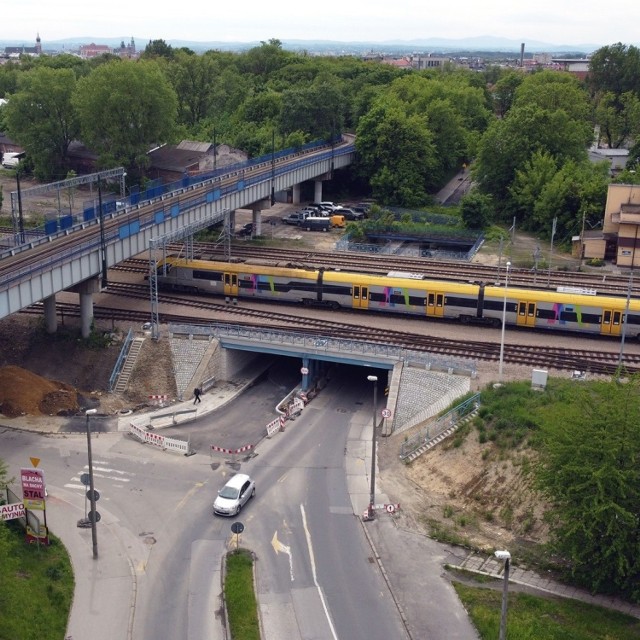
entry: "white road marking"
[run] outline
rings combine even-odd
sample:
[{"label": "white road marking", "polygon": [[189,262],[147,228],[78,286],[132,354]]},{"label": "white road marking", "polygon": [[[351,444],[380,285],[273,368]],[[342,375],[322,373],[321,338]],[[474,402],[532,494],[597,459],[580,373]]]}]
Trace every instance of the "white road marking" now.
[{"label": "white road marking", "polygon": [[290,572],[290,577],[292,582],[294,581],[294,577],[292,555],[291,551],[290,546],[285,545],[278,539],[276,530],[272,539],[271,544],[275,551],[276,555],[280,552],[284,552],[289,556]]},{"label": "white road marking", "polygon": [[[115,469],[96,466],[93,466],[94,471],[100,471],[108,473],[116,473],[122,475],[127,475],[134,476],[135,473]],[[83,467],[88,470],[88,464]]]},{"label": "white road marking", "polygon": [[306,515],[303,504],[300,505],[305,533],[307,542],[311,565],[314,583],[318,591],[332,635],[335,640],[339,640],[334,628],[322,590],[318,584],[315,561],[310,533],[307,526]]}]

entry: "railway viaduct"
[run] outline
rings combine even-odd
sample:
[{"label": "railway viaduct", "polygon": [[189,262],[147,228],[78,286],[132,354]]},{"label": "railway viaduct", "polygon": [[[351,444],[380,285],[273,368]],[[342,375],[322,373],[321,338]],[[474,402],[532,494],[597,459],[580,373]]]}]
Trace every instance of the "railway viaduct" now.
[{"label": "railway viaduct", "polygon": [[250,208],[254,213],[254,227],[259,235],[261,211],[275,203],[276,195],[291,188],[293,202],[299,202],[301,183],[315,180],[315,201],[322,201],[322,181],[331,179],[333,171],[352,164],[355,154],[354,136],[343,135],[339,142],[310,144],[301,151],[274,154],[217,170],[212,174],[150,189],[138,197],[103,203],[100,188],[103,180],[124,181],[124,169],[118,169],[48,185],[50,189],[66,189],[81,181],[98,183],[98,200],[80,216],[66,216],[54,230],[50,228],[26,241],[21,216],[18,224],[13,205],[16,194],[12,193],[12,210],[16,232],[14,245],[0,253],[0,319],[42,300],[44,305],[46,329],[52,334],[57,330],[56,293],[66,290],[79,293],[82,336],[89,337],[93,313],[93,295],[106,285],[107,268],[161,244],[163,240],[190,238],[198,231],[220,222],[232,225],[235,209]]}]

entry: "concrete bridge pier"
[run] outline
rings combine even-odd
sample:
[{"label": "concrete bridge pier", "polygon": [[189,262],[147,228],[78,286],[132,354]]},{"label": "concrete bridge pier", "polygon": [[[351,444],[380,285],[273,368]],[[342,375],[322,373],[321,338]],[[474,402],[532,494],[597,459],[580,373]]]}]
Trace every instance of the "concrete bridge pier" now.
[{"label": "concrete bridge pier", "polygon": [[44,310],[45,326],[47,334],[54,334],[57,330],[56,298],[54,294],[43,300]]},{"label": "concrete bridge pier", "polygon": [[261,221],[261,214],[263,209],[268,209],[271,207],[271,203],[269,199],[264,199],[254,203],[251,207],[252,212],[253,232],[253,236],[262,236]]},{"label": "concrete bridge pier", "polygon": [[300,202],[300,196],[301,190],[300,185],[301,184],[297,183],[292,186],[292,203],[295,204],[299,204]]},{"label": "concrete bridge pier", "polygon": [[78,292],[79,296],[81,325],[81,336],[86,339],[90,336],[93,319],[93,294],[100,292],[100,279],[97,277],[79,283],[73,290]]},{"label": "concrete bridge pier", "polygon": [[235,216],[236,212],[235,209],[229,211],[225,213],[227,226],[227,231],[232,237],[235,230]]},{"label": "concrete bridge pier", "polygon": [[314,185],[314,202],[322,202],[323,199],[322,194],[322,184],[324,180],[331,180],[332,177],[330,173],[326,173],[316,178]]}]

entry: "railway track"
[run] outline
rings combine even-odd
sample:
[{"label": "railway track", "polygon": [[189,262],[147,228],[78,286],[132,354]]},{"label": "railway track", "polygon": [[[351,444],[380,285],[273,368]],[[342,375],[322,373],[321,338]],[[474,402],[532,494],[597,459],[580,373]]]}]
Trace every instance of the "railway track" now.
[{"label": "railway track", "polygon": [[[405,331],[393,331],[352,325],[348,323],[315,319],[264,310],[248,309],[212,303],[161,296],[160,304],[180,304],[210,311],[211,317],[163,312],[159,313],[159,321],[164,324],[191,324],[199,326],[208,326],[221,320],[215,317],[223,312],[237,316],[237,324],[251,330],[265,329],[316,335],[328,338],[350,339],[359,342],[379,343],[409,350],[427,352],[441,356],[478,361],[500,361],[500,345],[487,342],[449,339]],[[600,350],[571,349],[536,345],[504,344],[503,359],[505,363],[519,364],[535,367],[585,371],[594,374],[610,375],[623,374],[628,375],[640,372],[640,354],[625,354],[622,366],[618,366],[619,354]],[[94,317],[98,319],[141,324],[150,320],[149,312],[108,307],[94,306]],[[79,305],[68,303],[57,303],[56,308],[61,316],[79,317]],[[39,303],[22,312],[43,315],[43,307]],[[124,287],[122,295],[140,298],[131,287]]]}]

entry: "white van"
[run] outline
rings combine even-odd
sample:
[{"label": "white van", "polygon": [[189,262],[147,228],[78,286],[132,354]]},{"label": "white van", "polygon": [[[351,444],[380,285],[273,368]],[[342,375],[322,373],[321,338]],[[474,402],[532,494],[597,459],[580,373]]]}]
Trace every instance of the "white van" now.
[{"label": "white van", "polygon": [[2,157],[2,166],[6,168],[16,168],[19,164],[20,160],[24,158],[24,153],[10,152],[5,152]]}]

